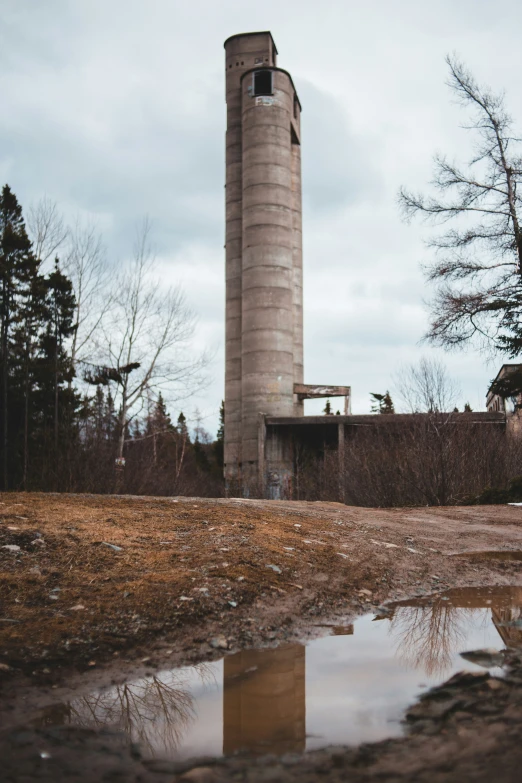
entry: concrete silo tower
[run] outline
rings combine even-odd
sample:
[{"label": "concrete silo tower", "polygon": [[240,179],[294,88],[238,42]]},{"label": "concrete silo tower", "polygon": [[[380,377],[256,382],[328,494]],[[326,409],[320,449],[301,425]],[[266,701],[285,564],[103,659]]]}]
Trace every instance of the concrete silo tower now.
[{"label": "concrete silo tower", "polygon": [[226,362],[225,385],[225,476],[230,489],[247,495],[258,492],[263,481],[260,451],[260,416],[303,416],[303,400],[294,393],[294,385],[303,383],[302,255],[300,124],[301,107],[290,74],[276,66],[277,50],[270,31],[235,35],[225,41],[227,121],[226,146]]}]

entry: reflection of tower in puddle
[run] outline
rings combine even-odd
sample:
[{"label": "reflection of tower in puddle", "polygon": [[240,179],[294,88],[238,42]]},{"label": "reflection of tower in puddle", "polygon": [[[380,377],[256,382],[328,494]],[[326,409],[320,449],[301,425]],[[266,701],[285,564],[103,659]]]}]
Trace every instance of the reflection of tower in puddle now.
[{"label": "reflection of tower in puddle", "polygon": [[255,754],[297,752],[303,752],[305,748],[305,647],[296,643],[271,650],[249,650],[224,658],[224,700],[223,704],[224,732],[223,751],[225,756],[244,749]]}]

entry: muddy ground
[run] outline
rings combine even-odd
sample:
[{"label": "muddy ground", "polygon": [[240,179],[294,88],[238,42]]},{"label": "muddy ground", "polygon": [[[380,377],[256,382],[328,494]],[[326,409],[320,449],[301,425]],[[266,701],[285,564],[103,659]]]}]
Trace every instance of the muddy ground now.
[{"label": "muddy ground", "polygon": [[149,758],[117,731],[35,725],[32,717],[43,707],[88,690],[167,667],[215,659],[224,653],[306,639],[324,633],[323,625],[342,624],[387,602],[461,586],[522,585],[521,562],[458,557],[459,553],[497,549],[522,550],[522,508],[507,506],[405,509],[362,509],[327,503],[20,494],[0,494],[0,724],[0,781],[192,781],[260,780],[518,781],[522,754],[522,669],[517,653],[512,654],[510,674],[504,682],[491,677],[461,677],[413,708],[406,737],[354,748],[332,748],[300,756],[217,759],[181,764]]}]

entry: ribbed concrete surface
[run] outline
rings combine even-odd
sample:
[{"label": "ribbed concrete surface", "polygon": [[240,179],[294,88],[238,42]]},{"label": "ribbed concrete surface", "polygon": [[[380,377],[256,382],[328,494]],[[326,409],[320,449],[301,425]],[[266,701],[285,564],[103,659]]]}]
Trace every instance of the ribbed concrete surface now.
[{"label": "ribbed concrete surface", "polygon": [[289,415],[293,414],[294,350],[293,298],[294,294],[293,248],[291,116],[293,109],[293,89],[289,77],[283,72],[273,71],[274,94],[269,99],[252,97],[248,92],[249,78],[244,78],[242,88],[243,164],[243,223],[242,304],[242,452],[243,474],[250,473],[247,463],[256,464],[258,457],[258,424],[260,412],[271,415]]},{"label": "ribbed concrete surface", "polygon": [[227,480],[233,481],[237,479],[241,458],[241,329],[242,261],[242,122],[240,80],[243,73],[256,65],[256,59],[267,65],[273,65],[274,57],[271,36],[266,33],[256,35],[238,36],[227,41],[225,51],[227,117],[226,146],[226,312],[225,355],[225,442],[224,454]]},{"label": "ribbed concrete surface", "polygon": [[[269,32],[232,37],[226,43],[227,137],[226,150],[226,366],[225,389],[225,476],[230,484],[237,478],[247,495],[258,481],[258,430],[260,413],[275,416],[302,415],[303,407],[293,395],[293,382],[303,382],[301,177],[299,108],[291,78],[287,73],[276,68],[273,42]],[[273,96],[252,95],[253,68],[269,67],[273,75]]]}]

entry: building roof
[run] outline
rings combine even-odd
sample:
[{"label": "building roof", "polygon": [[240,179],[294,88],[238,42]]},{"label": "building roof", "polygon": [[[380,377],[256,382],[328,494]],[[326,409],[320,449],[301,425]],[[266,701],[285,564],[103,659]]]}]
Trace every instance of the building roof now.
[{"label": "building roof", "polygon": [[492,396],[491,387],[494,382],[498,380],[506,369],[512,368],[513,370],[522,369],[522,364],[508,363],[510,364],[503,364],[500,368],[497,374],[491,383],[487,391],[486,398],[487,404],[489,400],[491,394]]},{"label": "building roof", "polygon": [[270,36],[275,53],[278,54],[278,51],[273,37],[270,31],[266,30],[264,31],[259,31],[244,33],[235,34],[227,38],[224,43],[224,47],[226,48],[227,43],[234,38],[251,36],[262,35],[268,35]]}]

